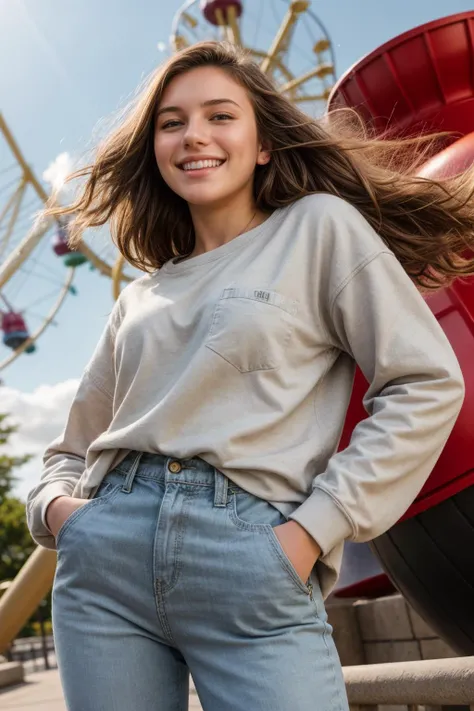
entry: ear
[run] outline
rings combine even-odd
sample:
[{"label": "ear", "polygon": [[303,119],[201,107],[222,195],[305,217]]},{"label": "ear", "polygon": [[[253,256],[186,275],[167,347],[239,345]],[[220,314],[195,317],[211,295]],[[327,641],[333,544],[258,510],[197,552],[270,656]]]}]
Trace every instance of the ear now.
[{"label": "ear", "polygon": [[271,159],[271,155],[270,146],[265,143],[259,145],[259,150],[257,156],[257,165],[265,165],[269,163]]}]

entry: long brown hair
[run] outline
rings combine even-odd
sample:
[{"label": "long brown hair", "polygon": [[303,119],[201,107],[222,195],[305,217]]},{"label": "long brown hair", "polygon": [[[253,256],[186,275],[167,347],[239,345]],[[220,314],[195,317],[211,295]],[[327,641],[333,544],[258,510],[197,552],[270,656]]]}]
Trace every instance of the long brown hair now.
[{"label": "long brown hair", "polygon": [[308,194],[324,192],[341,197],[357,208],[378,233],[419,287],[434,288],[448,284],[454,277],[474,274],[474,257],[465,255],[474,249],[474,168],[450,179],[434,180],[417,177],[416,171],[432,151],[439,138],[382,139],[371,136],[351,114],[349,122],[337,111],[320,120],[311,119],[277,91],[270,80],[242,49],[227,43],[203,42],[182,50],[155,71],[121,123],[99,146],[93,163],[73,174],[69,179],[88,177],[77,200],[66,208],[50,207],[50,215],[73,214],[70,244],[77,247],[83,230],[110,222],[112,236],[119,250],[130,263],[145,271],[156,270],[171,258],[191,252],[194,245],[194,232],[190,212],[185,201],[171,190],[160,175],[154,155],[153,144],[156,111],[164,91],[174,77],[201,66],[216,66],[227,72],[247,90],[253,105],[260,139],[271,147],[271,160],[266,166],[257,166],[254,181],[254,195],[257,208],[267,212],[285,206]]}]

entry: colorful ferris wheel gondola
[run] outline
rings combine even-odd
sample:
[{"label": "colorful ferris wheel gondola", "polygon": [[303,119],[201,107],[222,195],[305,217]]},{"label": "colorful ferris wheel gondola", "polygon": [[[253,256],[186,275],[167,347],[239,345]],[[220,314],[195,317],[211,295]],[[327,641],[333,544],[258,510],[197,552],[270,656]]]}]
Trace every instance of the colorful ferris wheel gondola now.
[{"label": "colorful ferris wheel gondola", "polygon": [[68,221],[64,218],[58,221],[58,225],[51,243],[52,244],[53,252],[62,259],[63,263],[66,267],[78,267],[88,262],[87,258],[83,253],[76,250],[72,250],[69,246],[68,241]]},{"label": "colorful ferris wheel gondola", "polygon": [[15,351],[24,346],[24,352],[30,354],[35,352],[36,348],[35,344],[32,340],[22,313],[15,311],[5,296],[0,293],[0,298],[4,305],[6,310],[0,310],[0,327],[3,335],[2,340],[5,346],[11,350]]},{"label": "colorful ferris wheel gondola", "polygon": [[213,25],[218,26],[231,26],[241,17],[243,10],[243,2],[240,0],[201,0],[200,7],[203,14],[206,20]]}]

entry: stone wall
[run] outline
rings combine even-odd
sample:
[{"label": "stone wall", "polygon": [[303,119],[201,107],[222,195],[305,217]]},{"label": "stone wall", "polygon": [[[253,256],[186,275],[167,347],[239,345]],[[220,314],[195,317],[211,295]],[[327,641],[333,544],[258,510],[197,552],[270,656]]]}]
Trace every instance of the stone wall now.
[{"label": "stone wall", "polygon": [[343,599],[331,598],[326,603],[329,620],[334,630],[334,639],[343,665],[368,664],[454,657],[458,656],[456,652],[438,636],[430,627],[411,607],[400,594],[369,600]]},{"label": "stone wall", "polygon": [[0,689],[22,683],[24,680],[24,675],[23,664],[16,662],[11,662],[3,661],[3,658],[0,658]]},{"label": "stone wall", "polygon": [[[440,638],[400,595],[396,595],[370,600],[328,598],[326,605],[329,621],[333,628],[333,636],[343,666],[457,657],[459,655]],[[371,707],[370,711],[408,711],[409,707],[400,705]],[[438,707],[420,707],[420,711],[447,711]],[[459,711],[466,707],[457,707]]]}]

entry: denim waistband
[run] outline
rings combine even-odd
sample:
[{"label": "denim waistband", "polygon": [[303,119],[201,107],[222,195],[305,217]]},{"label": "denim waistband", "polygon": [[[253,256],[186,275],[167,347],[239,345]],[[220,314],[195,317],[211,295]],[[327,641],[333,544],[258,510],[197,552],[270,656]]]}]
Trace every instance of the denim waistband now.
[{"label": "denim waistband", "polygon": [[122,474],[125,478],[123,490],[128,492],[132,490],[133,482],[136,477],[151,479],[165,483],[172,482],[189,485],[213,487],[215,491],[215,505],[226,505],[228,498],[228,493],[246,493],[242,489],[231,481],[220,471],[199,457],[187,459],[181,459],[160,454],[132,451],[107,475]]}]

